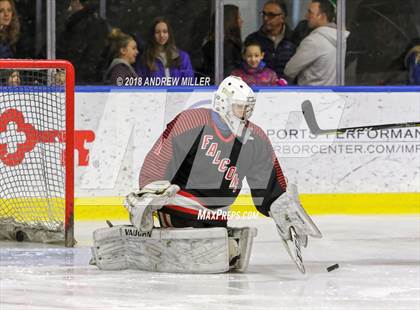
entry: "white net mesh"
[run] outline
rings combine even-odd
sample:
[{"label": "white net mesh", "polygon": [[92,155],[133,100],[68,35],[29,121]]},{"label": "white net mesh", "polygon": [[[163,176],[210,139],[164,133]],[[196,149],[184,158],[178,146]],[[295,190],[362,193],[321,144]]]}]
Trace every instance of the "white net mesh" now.
[{"label": "white net mesh", "polygon": [[[0,228],[11,227],[16,227],[12,232],[3,234],[13,237],[17,231],[26,231],[30,233],[34,231],[48,231],[55,232],[64,238],[63,230],[65,215],[65,186],[66,172],[64,162],[66,118],[66,106],[65,85],[51,77],[57,77],[57,70],[16,70],[9,68],[0,70],[0,74],[2,78],[0,89]],[[19,80],[12,81],[10,75],[19,73]],[[29,236],[28,240],[34,239]]]}]

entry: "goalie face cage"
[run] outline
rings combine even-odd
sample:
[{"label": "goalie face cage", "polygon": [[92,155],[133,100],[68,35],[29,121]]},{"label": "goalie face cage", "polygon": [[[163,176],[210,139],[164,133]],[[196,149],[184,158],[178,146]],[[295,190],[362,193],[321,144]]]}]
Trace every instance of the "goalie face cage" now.
[{"label": "goalie face cage", "polygon": [[70,62],[57,60],[0,60],[0,230],[0,239],[9,239],[42,242],[64,242],[67,247],[74,246],[73,212],[74,196],[74,69]]}]

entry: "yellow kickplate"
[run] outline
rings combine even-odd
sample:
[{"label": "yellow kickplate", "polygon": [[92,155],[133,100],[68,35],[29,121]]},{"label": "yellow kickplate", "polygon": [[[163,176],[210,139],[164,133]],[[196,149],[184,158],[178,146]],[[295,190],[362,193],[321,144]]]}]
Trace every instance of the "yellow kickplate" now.
[{"label": "yellow kickplate", "polygon": [[[392,214],[420,214],[420,193],[363,193],[351,194],[346,193],[342,194],[304,194],[300,195],[301,202],[309,214],[316,215],[339,214],[355,215],[358,214],[377,214],[381,215]],[[115,219],[128,220],[128,215],[123,205],[124,197],[91,197],[87,198],[75,198],[75,220]],[[239,195],[230,211],[241,213],[256,211],[250,195]]]}]

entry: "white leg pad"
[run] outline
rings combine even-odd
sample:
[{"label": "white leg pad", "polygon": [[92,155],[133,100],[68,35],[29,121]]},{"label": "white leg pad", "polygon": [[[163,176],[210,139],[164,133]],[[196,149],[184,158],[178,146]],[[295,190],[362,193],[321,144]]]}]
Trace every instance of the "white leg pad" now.
[{"label": "white leg pad", "polygon": [[116,226],[109,228],[99,229],[93,232],[94,245],[92,249],[92,258],[91,263],[101,269],[108,270],[138,269],[149,271],[181,273],[221,273],[229,270],[229,255],[227,229],[223,228],[203,228],[199,229],[191,228],[155,228],[148,232],[142,232],[132,226]]},{"label": "white leg pad", "polygon": [[231,271],[232,270],[239,272],[245,272],[248,266],[252,249],[253,239],[257,234],[257,229],[253,227],[244,227],[238,228],[228,227],[229,234],[229,238],[237,241],[239,246],[239,250],[240,256],[236,263],[231,267]]}]

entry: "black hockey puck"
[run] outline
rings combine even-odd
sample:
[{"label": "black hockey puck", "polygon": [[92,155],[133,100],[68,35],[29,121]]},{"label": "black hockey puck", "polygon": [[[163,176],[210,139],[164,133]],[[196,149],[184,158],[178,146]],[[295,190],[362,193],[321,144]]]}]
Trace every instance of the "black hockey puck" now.
[{"label": "black hockey puck", "polygon": [[24,241],[25,235],[25,233],[21,231],[16,231],[16,239],[19,243],[20,242]]},{"label": "black hockey puck", "polygon": [[330,272],[338,268],[339,268],[339,264],[336,264],[332,265],[326,268],[328,272]]}]

